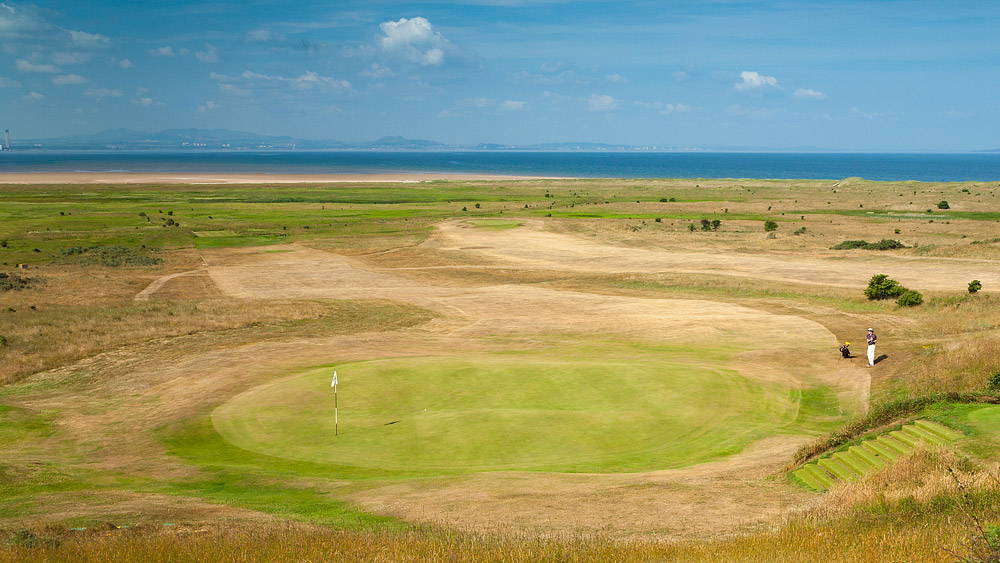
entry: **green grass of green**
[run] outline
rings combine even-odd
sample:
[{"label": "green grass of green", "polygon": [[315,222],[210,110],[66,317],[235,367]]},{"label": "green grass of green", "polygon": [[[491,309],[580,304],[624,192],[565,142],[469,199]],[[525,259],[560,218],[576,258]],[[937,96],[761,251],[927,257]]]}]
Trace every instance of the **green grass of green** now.
[{"label": "green grass of green", "polygon": [[[503,470],[579,472],[643,471],[685,466],[736,453],[751,441],[776,433],[818,431],[817,420],[838,416],[837,403],[821,390],[800,391],[754,381],[724,366],[728,354],[714,349],[638,350],[615,343],[597,343],[590,347],[544,352],[388,359],[317,368],[246,392],[214,410],[213,421],[223,438],[242,448],[276,457],[345,466],[427,474]],[[334,369],[338,370],[339,436],[334,435],[334,399],[330,380]]]}]

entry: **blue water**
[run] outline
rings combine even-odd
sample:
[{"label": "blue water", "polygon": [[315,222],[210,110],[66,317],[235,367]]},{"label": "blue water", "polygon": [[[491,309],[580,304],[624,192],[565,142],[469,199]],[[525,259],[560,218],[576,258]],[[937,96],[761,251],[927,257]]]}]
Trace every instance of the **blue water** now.
[{"label": "blue water", "polygon": [[901,181],[1000,181],[1000,153],[933,154],[727,153],[701,152],[665,153],[593,152],[360,152],[338,151],[206,152],[48,151],[0,152],[0,173],[91,172],[325,174],[449,173],[614,178],[752,178],[839,179],[856,176],[872,180]]}]

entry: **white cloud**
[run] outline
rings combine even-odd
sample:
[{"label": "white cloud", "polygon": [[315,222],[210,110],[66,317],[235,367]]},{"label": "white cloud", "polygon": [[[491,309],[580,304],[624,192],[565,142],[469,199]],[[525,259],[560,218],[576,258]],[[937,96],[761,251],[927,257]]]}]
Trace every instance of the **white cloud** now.
[{"label": "white cloud", "polygon": [[264,43],[284,40],[284,36],[266,30],[258,29],[248,32],[245,36],[246,41]]},{"label": "white cloud", "polygon": [[174,50],[172,46],[164,46],[157,48],[148,50],[147,53],[152,56],[163,57],[172,57],[176,56],[176,52]]},{"label": "white cloud", "polygon": [[118,66],[119,66],[126,69],[134,68],[136,65],[126,58],[118,62]]},{"label": "white cloud", "polygon": [[470,106],[480,108],[484,108],[492,105],[496,102],[487,98],[468,98],[461,101],[461,105]]},{"label": "white cloud", "polygon": [[360,72],[360,75],[370,78],[377,79],[393,75],[394,74],[391,69],[387,67],[374,62],[373,62],[369,68]]},{"label": "white cloud", "polygon": [[526,106],[526,102],[523,101],[505,100],[500,104],[500,109],[507,111],[520,111],[524,110]]},{"label": "white cloud", "polygon": [[612,111],[618,108],[619,101],[608,95],[604,95],[592,94],[588,100],[587,104],[590,111]]},{"label": "white cloud", "polygon": [[55,85],[76,85],[85,83],[86,79],[82,76],[75,74],[69,74],[65,75],[59,75],[52,77],[51,82]]},{"label": "white cloud", "polygon": [[815,100],[822,99],[826,97],[824,93],[810,89],[804,89],[800,88],[795,91],[793,95],[797,98],[804,99],[810,99]]},{"label": "white cloud", "polygon": [[60,52],[53,54],[53,62],[58,65],[64,65],[79,64],[90,61],[92,57],[89,53],[71,52]]},{"label": "white cloud", "polygon": [[434,31],[432,24],[424,17],[415,17],[411,19],[403,18],[397,21],[387,21],[380,24],[380,29],[384,35],[379,39],[379,46],[386,53],[423,66],[441,66],[445,64],[449,53],[454,53],[455,49],[451,44],[441,33]]},{"label": "white cloud", "polygon": [[219,50],[213,45],[206,43],[205,46],[205,51],[200,51],[195,53],[195,57],[200,61],[206,63],[215,63],[220,61]]},{"label": "white cloud", "polygon": [[218,106],[213,100],[207,100],[204,105],[199,106],[199,112],[205,113],[214,109]]},{"label": "white cloud", "polygon": [[41,101],[45,99],[45,97],[43,94],[33,91],[23,97],[25,99],[31,101]]},{"label": "white cloud", "polygon": [[735,89],[739,91],[746,91],[761,88],[774,88],[779,87],[776,77],[763,75],[753,71],[744,71],[740,73],[742,81],[734,85]]},{"label": "white cloud", "polygon": [[85,96],[97,99],[101,99],[109,97],[120,97],[124,94],[121,90],[104,88],[98,88],[96,89],[89,89],[82,92]]},{"label": "white cloud", "polygon": [[736,104],[738,105],[730,106],[727,110],[728,115],[736,117],[744,117],[752,119],[771,119],[781,112],[776,108],[748,107]]},{"label": "white cloud", "polygon": [[81,31],[66,30],[70,35],[72,40],[75,44],[92,46],[97,45],[106,45],[110,44],[110,39],[104,35],[98,34],[94,34]]},{"label": "white cloud", "polygon": [[[245,71],[239,78],[252,82],[277,82],[291,85],[298,89],[304,90],[313,88],[340,91],[352,90],[352,85],[347,80],[338,80],[331,77],[322,76],[312,71],[308,71],[297,77],[286,77],[274,75],[266,75],[249,71]],[[217,75],[213,74],[213,77],[223,75]]]},{"label": "white cloud", "polygon": [[235,86],[234,84],[225,83],[221,83],[219,86],[220,90],[227,93],[238,96],[248,96],[253,93],[249,90]]},{"label": "white cloud", "polygon": [[14,63],[17,69],[23,72],[54,73],[60,72],[56,66],[49,64],[36,64],[24,59],[19,59]]},{"label": "white cloud", "polygon": [[436,116],[438,118],[449,118],[458,117],[458,114],[448,109],[444,109],[437,113]]},{"label": "white cloud", "polygon": [[18,81],[1,77],[0,78],[0,88],[20,88],[22,84]]},{"label": "white cloud", "polygon": [[134,105],[146,107],[152,105],[153,100],[149,97],[142,97],[140,98],[136,98],[132,100],[132,104]]},{"label": "white cloud", "polygon": [[681,103],[675,104],[659,102],[654,102],[650,103],[644,102],[635,102],[638,106],[656,110],[660,113],[666,115],[674,113],[682,113],[694,111],[696,108],[693,106]]},{"label": "white cloud", "polygon": [[615,74],[606,75],[605,79],[609,82],[619,84],[624,84],[628,83],[628,79],[619,74],[615,73]]}]

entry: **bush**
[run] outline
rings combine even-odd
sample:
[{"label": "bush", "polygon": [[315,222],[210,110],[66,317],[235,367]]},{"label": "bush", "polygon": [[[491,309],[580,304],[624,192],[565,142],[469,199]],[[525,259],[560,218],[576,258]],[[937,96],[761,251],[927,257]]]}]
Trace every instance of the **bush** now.
[{"label": "bush", "polygon": [[884,239],[877,242],[869,243],[864,240],[847,240],[832,247],[832,249],[840,250],[849,249],[884,250],[891,250],[909,248],[899,241],[894,239]]},{"label": "bush", "polygon": [[705,219],[701,219],[700,222],[701,226],[701,230],[706,231],[712,230],[711,229],[711,223],[709,220]]},{"label": "bush", "polygon": [[950,209],[950,207],[947,201],[943,200],[937,204],[937,208],[944,210]]},{"label": "bush", "polygon": [[923,302],[922,294],[914,290],[906,290],[897,300],[897,305],[904,307],[910,307],[919,305]]},{"label": "bush", "polygon": [[766,220],[764,224],[764,228],[765,232],[770,232],[774,231],[778,228],[778,224],[775,221],[771,220]]},{"label": "bush", "polygon": [[[121,246],[95,246],[85,247],[76,246],[61,249],[60,253],[65,257],[74,257],[71,261],[82,264],[95,264],[107,267],[138,266],[148,266],[162,263],[162,259],[157,257],[149,256],[144,248],[137,249]],[[168,223],[173,222],[172,218]]]},{"label": "bush", "polygon": [[20,276],[15,273],[8,274],[6,273],[0,272],[0,292],[7,291],[25,289],[31,287],[32,283],[36,281],[34,278]]},{"label": "bush", "polygon": [[876,300],[894,298],[898,298],[908,291],[905,287],[901,286],[897,281],[890,278],[884,274],[877,274],[871,278],[869,284],[864,293],[871,300]]},{"label": "bush", "polygon": [[717,231],[720,228],[721,224],[721,220],[716,219],[711,221],[711,227],[713,231]]},{"label": "bush", "polygon": [[972,294],[976,293],[982,289],[982,283],[978,280],[972,280],[968,285],[968,293]]},{"label": "bush", "polygon": [[2,335],[0,335],[0,347],[6,347],[8,344],[7,338]]}]

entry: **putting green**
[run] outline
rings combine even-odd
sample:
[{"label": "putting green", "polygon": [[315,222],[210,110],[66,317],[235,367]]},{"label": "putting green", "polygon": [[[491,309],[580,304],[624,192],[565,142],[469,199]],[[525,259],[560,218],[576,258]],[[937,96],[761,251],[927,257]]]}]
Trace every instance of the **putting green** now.
[{"label": "putting green", "polygon": [[756,383],[734,371],[712,366],[725,364],[722,355],[704,363],[677,353],[644,350],[640,355],[622,349],[597,356],[594,352],[562,355],[549,353],[403,358],[336,365],[339,376],[339,436],[334,435],[334,393],[330,387],[333,367],[316,368],[248,391],[216,409],[211,420],[224,439],[242,448],[277,457],[337,465],[417,473],[447,473],[496,470],[528,470],[606,472],[640,471],[683,466],[735,453],[754,439],[808,423],[800,418],[804,411],[827,417],[832,413],[800,408],[803,394],[777,385]]}]

